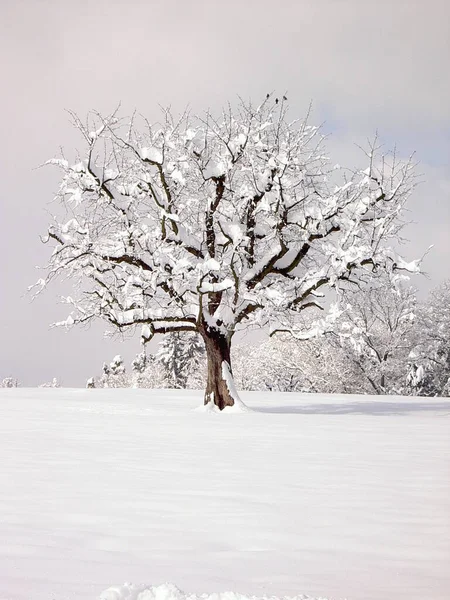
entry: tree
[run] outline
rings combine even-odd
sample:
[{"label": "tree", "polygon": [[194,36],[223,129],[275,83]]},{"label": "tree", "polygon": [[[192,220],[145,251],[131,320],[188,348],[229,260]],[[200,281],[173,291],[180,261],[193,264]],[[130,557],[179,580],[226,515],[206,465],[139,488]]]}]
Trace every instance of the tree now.
[{"label": "tree", "polygon": [[348,306],[339,322],[335,332],[331,334],[331,343],[342,349],[346,356],[356,367],[369,387],[368,391],[377,394],[403,393],[407,377],[408,357],[415,344],[413,337],[416,315],[416,296],[413,288],[402,285],[401,281],[383,276],[374,279],[367,285],[355,290],[347,290],[342,293],[342,302]]},{"label": "tree", "polygon": [[111,363],[104,363],[102,369],[102,375],[100,381],[102,387],[111,388],[120,388],[129,386],[129,379],[126,373],[125,363],[120,355],[116,355],[113,359]]},{"label": "tree", "polygon": [[429,296],[418,312],[417,335],[417,345],[411,357],[410,383],[416,394],[428,396],[450,396],[450,280],[447,280],[431,292]]},{"label": "tree", "polygon": [[288,334],[278,334],[258,345],[238,345],[233,348],[232,354],[235,370],[235,377],[241,389],[248,390],[265,390],[285,392],[348,393],[360,393],[364,391],[358,384],[360,377],[355,367],[342,351],[329,343],[328,336],[321,336],[307,340],[297,340]]},{"label": "tree", "polygon": [[40,385],[39,387],[42,388],[60,388],[61,386],[57,378],[53,378],[50,382],[46,382]]},{"label": "tree", "polygon": [[304,372],[302,361],[298,359],[300,346],[309,342],[300,342],[285,334],[280,334],[258,345],[238,345],[234,347],[232,354],[235,370],[235,378],[240,388],[244,390],[252,390],[290,392],[310,391],[311,387],[307,376]]},{"label": "tree", "polygon": [[176,120],[168,110],[163,111],[161,124],[139,123],[137,117],[119,120],[116,113],[106,118],[90,113],[85,125],[74,114],[73,118],[84,139],[85,151],[72,165],[64,158],[50,160],[62,170],[62,181],[57,197],[67,212],[54,220],[45,239],[55,244],[45,280],[38,282],[41,289],[56,276],[72,277],[79,285],[78,297],[65,299],[73,311],[61,324],[67,327],[99,318],[122,330],[142,326],[142,338],[147,341],[157,333],[196,332],[203,338],[207,356],[205,403],[213,402],[221,409],[240,402],[232,378],[230,347],[236,330],[246,324],[268,325],[273,330],[296,331],[296,317],[309,307],[321,305],[322,292],[377,268],[410,268],[382,243],[397,235],[402,208],[414,185],[412,160],[403,163],[394,156],[381,156],[375,142],[367,153],[368,167],[363,171],[344,171],[337,185],[339,167],[333,172],[323,152],[323,135],[306,121],[288,121],[286,101],[274,102],[271,96],[258,107],[243,102],[234,110],[229,106],[217,120],[209,112],[203,117],[192,117],[186,113]]},{"label": "tree", "polygon": [[147,354],[144,347],[142,352],[137,355],[132,361],[131,365],[132,369],[132,386],[136,388],[161,388],[165,387],[164,383],[164,374],[159,366],[156,362],[156,356],[153,354]]},{"label": "tree", "polygon": [[147,368],[150,361],[148,356],[144,350],[134,358],[131,364],[133,372],[140,375],[144,373]]},{"label": "tree", "polygon": [[5,377],[0,383],[0,388],[15,388],[19,387],[19,384],[17,380],[11,377]]},{"label": "tree", "polygon": [[189,379],[199,368],[205,351],[202,341],[197,334],[176,332],[166,335],[161,343],[155,360],[163,367],[166,375],[168,386],[172,388],[187,388]]}]

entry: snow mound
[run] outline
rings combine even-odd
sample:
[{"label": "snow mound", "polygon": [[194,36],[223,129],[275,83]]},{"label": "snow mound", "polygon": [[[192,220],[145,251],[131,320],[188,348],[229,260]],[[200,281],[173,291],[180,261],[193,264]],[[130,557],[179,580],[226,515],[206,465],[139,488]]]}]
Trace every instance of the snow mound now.
[{"label": "snow mound", "polygon": [[[110,587],[101,594],[99,600],[278,600],[275,596],[267,597],[246,596],[235,592],[228,592],[198,595],[185,593],[172,584],[164,584],[157,586],[136,585],[128,583],[123,585]],[[304,595],[299,595],[292,597],[285,597],[279,600],[327,600],[324,598],[314,598]]]},{"label": "snow mound", "polygon": [[194,412],[216,414],[236,414],[254,412],[252,409],[245,405],[242,401],[238,402],[235,401],[235,404],[232,406],[228,406],[221,410],[211,401],[206,404],[207,405],[203,404],[194,409],[193,408]]}]

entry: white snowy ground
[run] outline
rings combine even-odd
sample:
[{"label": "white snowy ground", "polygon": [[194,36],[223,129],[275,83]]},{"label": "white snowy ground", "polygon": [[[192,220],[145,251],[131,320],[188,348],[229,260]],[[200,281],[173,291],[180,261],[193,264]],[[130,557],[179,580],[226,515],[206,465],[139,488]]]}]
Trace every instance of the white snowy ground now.
[{"label": "white snowy ground", "polygon": [[[197,594],[231,590],[250,595],[299,595],[356,600],[448,600],[450,596],[450,402],[444,400],[249,393],[242,397],[256,412],[227,415],[192,411],[202,401],[200,392],[128,390],[23,390],[0,390],[0,600],[96,600],[106,588],[126,581],[151,586],[169,581],[188,593]],[[166,586],[140,595],[140,600],[180,600],[185,597]],[[101,596],[106,600],[137,599],[140,587],[116,587]]]}]

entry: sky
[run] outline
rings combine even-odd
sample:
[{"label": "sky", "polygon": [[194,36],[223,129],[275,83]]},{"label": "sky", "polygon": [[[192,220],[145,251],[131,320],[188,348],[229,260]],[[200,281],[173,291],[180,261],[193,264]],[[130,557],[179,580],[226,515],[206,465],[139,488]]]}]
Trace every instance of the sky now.
[{"label": "sky", "polygon": [[214,111],[238,96],[258,102],[269,92],[287,93],[292,114],[301,117],[313,105],[311,121],[321,125],[329,137],[327,144],[332,161],[353,167],[362,157],[357,145],[364,145],[377,131],[387,148],[395,144],[402,157],[415,152],[422,183],[410,200],[404,253],[408,259],[420,258],[430,245],[434,246],[422,263],[426,275],[414,280],[422,296],[450,275],[450,3],[446,0],[332,0],[274,1],[126,0],[0,0],[1,111],[0,136],[0,378],[13,375],[24,385],[36,385],[57,377],[66,386],[83,386],[87,378],[100,372],[102,363],[119,353],[129,359],[140,350],[138,339],[104,338],[104,324],[67,332],[49,325],[68,316],[57,298],[72,291],[70,282],[61,282],[32,302],[26,288],[43,275],[35,267],[45,265],[50,251],[40,240],[50,222],[51,202],[58,185],[58,170],[39,166],[59,153],[61,147],[70,152],[83,145],[68,116],[69,108],[82,117],[92,108],[107,114],[121,103],[121,115],[136,111],[156,120],[160,105],[171,105],[175,113],[190,105],[192,112]]}]

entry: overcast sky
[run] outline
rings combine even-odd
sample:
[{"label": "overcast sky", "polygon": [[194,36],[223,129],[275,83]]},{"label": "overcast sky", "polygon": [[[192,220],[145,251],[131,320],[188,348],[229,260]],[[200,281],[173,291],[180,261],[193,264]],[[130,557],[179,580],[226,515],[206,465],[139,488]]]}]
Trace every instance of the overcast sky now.
[{"label": "overcast sky", "polygon": [[40,276],[34,266],[45,264],[49,249],[40,243],[39,235],[45,233],[49,220],[50,202],[57,187],[59,173],[51,168],[35,169],[47,159],[58,154],[60,145],[69,151],[81,143],[64,109],[72,109],[82,116],[91,108],[107,113],[121,103],[123,115],[136,109],[151,119],[157,115],[159,103],[179,110],[189,104],[194,112],[219,106],[238,95],[258,102],[270,91],[288,95],[292,113],[302,116],[311,100],[314,107],[312,121],[324,124],[325,131],[331,134],[328,145],[333,162],[351,166],[359,157],[355,143],[361,144],[377,130],[387,145],[396,143],[400,154],[407,156],[415,150],[424,181],[409,204],[412,223],[404,233],[411,241],[404,250],[408,259],[417,258],[433,243],[434,248],[423,264],[430,277],[414,281],[423,294],[450,275],[450,2],[446,0],[275,0],[242,1],[156,0],[0,0],[1,95],[0,200],[0,378],[11,375],[26,385],[38,384],[57,376],[66,385],[84,385],[87,378],[100,372],[102,363],[120,352],[128,358],[140,350],[138,341],[104,340],[102,325],[68,333],[48,327],[51,322],[67,316],[57,299],[59,293],[72,293],[69,282],[51,290],[31,304],[25,289]]}]

